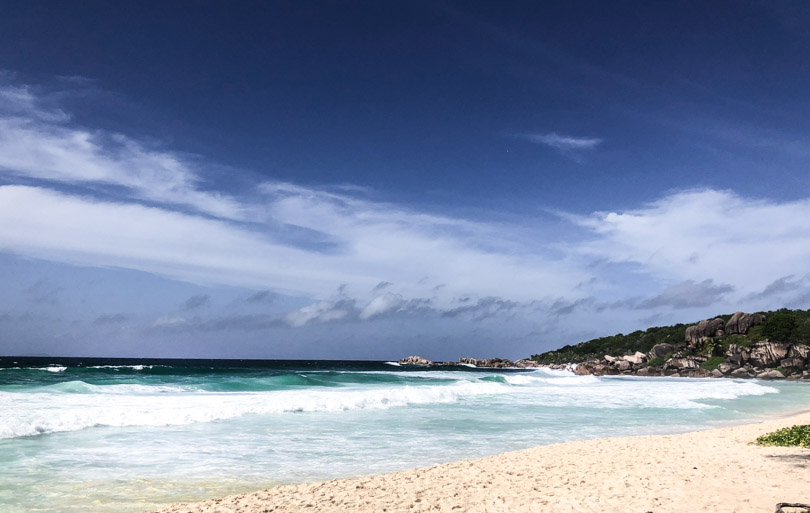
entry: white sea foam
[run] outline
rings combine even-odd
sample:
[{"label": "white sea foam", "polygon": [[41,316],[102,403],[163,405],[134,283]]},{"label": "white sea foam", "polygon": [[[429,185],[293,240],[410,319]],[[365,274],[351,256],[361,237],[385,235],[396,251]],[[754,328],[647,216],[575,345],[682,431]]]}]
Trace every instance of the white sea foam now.
[{"label": "white sea foam", "polygon": [[554,369],[546,367],[541,367],[535,369],[531,371],[531,374],[537,374],[550,376],[565,377],[575,376],[573,370],[573,366],[570,370],[568,369]]},{"label": "white sea foam", "polygon": [[591,375],[581,376],[568,375],[550,376],[538,376],[533,374],[524,374],[506,375],[505,379],[509,384],[516,385],[531,385],[536,384],[559,385],[586,385],[596,383],[600,380],[596,377]]},{"label": "white sea foam", "polygon": [[[487,375],[487,374],[462,373],[457,371],[433,370],[408,370],[404,372],[400,370],[392,369],[384,371],[364,371],[360,372],[352,371],[331,371],[343,374],[380,375],[398,376],[405,378],[416,378],[414,377],[446,380],[453,382],[473,381],[478,379]],[[318,371],[310,373],[314,374]]]},{"label": "white sea foam", "polygon": [[[670,409],[704,409],[717,407],[705,401],[730,400],[745,396],[758,396],[773,393],[778,393],[778,389],[755,382],[738,382],[731,380],[706,380],[686,379],[682,381],[656,378],[642,381],[610,378],[597,378],[597,381],[583,386],[539,386],[543,393],[533,394],[533,404],[547,406],[573,408],[622,409],[631,408]],[[575,378],[557,378],[548,382],[562,384],[558,380],[569,380]],[[517,387],[531,394],[535,387]],[[568,382],[568,384],[585,384]]]},{"label": "white sea foam", "polygon": [[476,365],[467,363],[460,363],[457,365],[471,368],[478,368]]},{"label": "white sea foam", "polygon": [[[359,386],[334,389],[319,389],[242,392],[207,392],[189,385],[144,385],[136,384],[94,385],[75,380],[21,391],[0,392],[0,410],[5,413],[0,419],[0,439],[82,429],[97,426],[167,426],[229,419],[251,414],[277,414],[297,412],[323,412],[349,410],[369,410],[437,403],[454,403],[466,397],[493,395],[510,404],[547,407],[613,409],[626,408],[689,409],[711,408],[707,400],[729,400],[744,396],[754,396],[779,392],[775,388],[752,381],[651,379],[645,381],[577,376],[565,371],[542,370],[517,374],[491,374],[462,376],[448,372],[421,372],[417,374],[433,378],[453,376],[454,380],[445,385],[403,386]],[[500,377],[502,382],[486,381],[488,377]]]},{"label": "white sea foam", "polygon": [[464,397],[508,393],[510,387],[496,383],[462,383],[446,386],[409,386],[321,390],[225,393],[180,393],[175,389],[161,393],[161,387],[134,385],[113,385],[100,387],[79,382],[58,385],[64,387],[72,386],[103,393],[54,394],[50,393],[23,394],[0,392],[0,410],[6,414],[0,419],[0,438],[9,438],[83,429],[98,426],[169,426],[228,419],[250,414],[268,414],[369,409],[382,409],[422,404],[455,402]]},{"label": "white sea foam", "polygon": [[150,369],[157,367],[166,367],[159,365],[102,365],[98,366],[89,366],[84,368],[93,369],[120,369],[127,368],[135,370],[139,370]]},{"label": "white sea foam", "polygon": [[385,361],[387,362],[383,362],[387,365],[389,365],[397,367],[401,367],[401,364],[397,362],[389,361]]},{"label": "white sea foam", "polygon": [[[701,409],[717,407],[713,403],[742,397],[778,393],[778,389],[755,381],[677,379],[577,376],[569,371],[543,368],[519,373],[437,371],[376,371],[357,374],[393,374],[406,378],[430,378],[430,384],[403,385],[399,384],[342,386],[335,388],[320,387],[292,390],[227,392],[211,392],[193,384],[118,384],[96,385],[76,380],[37,387],[0,392],[0,439],[64,431],[73,431],[96,426],[165,426],[230,419],[252,414],[265,415],[298,412],[335,412],[345,410],[372,410],[419,405],[454,403],[477,396],[492,395],[485,401],[518,407],[560,408],[561,412],[576,409]],[[41,369],[60,373],[65,367],[51,366]]]},{"label": "white sea foam", "polygon": [[23,401],[28,394],[45,394],[49,395],[62,394],[87,394],[110,395],[150,395],[171,393],[202,392],[197,388],[192,386],[170,385],[113,384],[107,385],[95,385],[77,380],[57,383],[30,388],[0,392],[0,398],[7,394]]},{"label": "white sea foam", "polygon": [[39,370],[51,372],[55,373],[59,372],[63,372],[68,368],[64,366],[52,365],[51,366],[39,368],[35,368],[35,370]]}]

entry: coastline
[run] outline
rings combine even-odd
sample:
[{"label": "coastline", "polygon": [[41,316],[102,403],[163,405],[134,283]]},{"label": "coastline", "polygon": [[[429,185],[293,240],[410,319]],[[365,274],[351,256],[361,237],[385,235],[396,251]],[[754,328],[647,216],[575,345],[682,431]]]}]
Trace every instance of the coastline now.
[{"label": "coastline", "polygon": [[748,512],[773,511],[776,504],[782,502],[810,503],[810,450],[794,447],[761,447],[750,444],[760,435],[797,424],[810,424],[810,412],[799,413],[758,422],[672,435],[647,435],[585,440],[547,445],[471,460],[466,460],[393,473],[284,486],[189,504],[177,504],[155,511],[161,513],[250,513],[307,511],[328,512],[361,511],[365,512],[466,511],[470,512],[603,511],[674,512]]}]

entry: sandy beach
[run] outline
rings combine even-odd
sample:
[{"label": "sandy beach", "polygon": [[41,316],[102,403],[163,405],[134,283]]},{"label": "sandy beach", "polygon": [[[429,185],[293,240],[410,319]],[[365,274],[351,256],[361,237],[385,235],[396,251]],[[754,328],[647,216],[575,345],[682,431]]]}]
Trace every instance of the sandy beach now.
[{"label": "sandy beach", "polygon": [[680,434],[596,439],[543,446],[488,457],[387,474],[288,486],[191,504],[175,505],[162,509],[160,513],[254,513],[311,511],[324,512],[366,511],[371,512],[412,512],[416,511],[483,512],[667,512],[772,512],[778,502],[810,503],[810,450],[799,448],[762,447],[750,444],[756,437],[783,427],[810,423],[810,412],[758,423]]}]

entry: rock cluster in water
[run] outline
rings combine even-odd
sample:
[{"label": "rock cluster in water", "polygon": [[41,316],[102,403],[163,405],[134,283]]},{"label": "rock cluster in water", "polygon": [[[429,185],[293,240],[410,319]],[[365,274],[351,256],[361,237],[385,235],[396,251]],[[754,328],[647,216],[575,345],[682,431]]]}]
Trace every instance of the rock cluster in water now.
[{"label": "rock cluster in water", "polygon": [[762,314],[751,314],[736,312],[727,323],[721,318],[705,320],[686,329],[684,344],[657,344],[646,354],[638,352],[617,357],[607,355],[603,358],[585,361],[577,365],[575,373],[579,375],[619,375],[701,377],[723,377],[742,378],[810,380],[810,346],[806,345],[767,340],[756,342],[749,346],[731,344],[722,356],[723,361],[716,365],[705,366],[711,355],[698,353],[697,348],[704,343],[725,335],[746,334],[751,327],[764,322],[765,318]]},{"label": "rock cluster in water", "polygon": [[419,365],[424,366],[433,365],[433,362],[424,358],[420,356],[408,356],[408,357],[401,359],[396,363],[403,365]]},{"label": "rock cluster in water", "polygon": [[[434,362],[420,356],[409,356],[398,361],[397,363],[404,365],[435,366],[455,366],[462,365],[486,368],[528,368],[549,367],[528,359],[524,359],[513,361],[502,358],[479,359],[466,357],[459,358],[457,362]],[[559,368],[563,369],[569,366],[564,365],[555,365],[551,368]]]}]

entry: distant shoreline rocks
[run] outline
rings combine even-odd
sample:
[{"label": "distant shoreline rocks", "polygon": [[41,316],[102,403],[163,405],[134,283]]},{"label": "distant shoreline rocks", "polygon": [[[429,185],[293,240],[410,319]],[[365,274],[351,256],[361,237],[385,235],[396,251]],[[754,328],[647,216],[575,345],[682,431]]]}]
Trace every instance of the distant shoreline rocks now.
[{"label": "distant shoreline rocks", "polygon": [[458,361],[432,361],[420,356],[409,356],[397,361],[398,364],[407,366],[409,365],[427,367],[465,366],[479,368],[510,369],[534,368],[573,369],[574,365],[567,364],[553,365],[547,365],[528,359],[524,359],[513,361],[502,358],[497,358],[479,359],[467,357],[458,358]]},{"label": "distant shoreline rocks", "polygon": [[399,360],[396,362],[401,365],[410,365],[429,366],[434,364],[433,362],[420,356],[409,356]]}]

